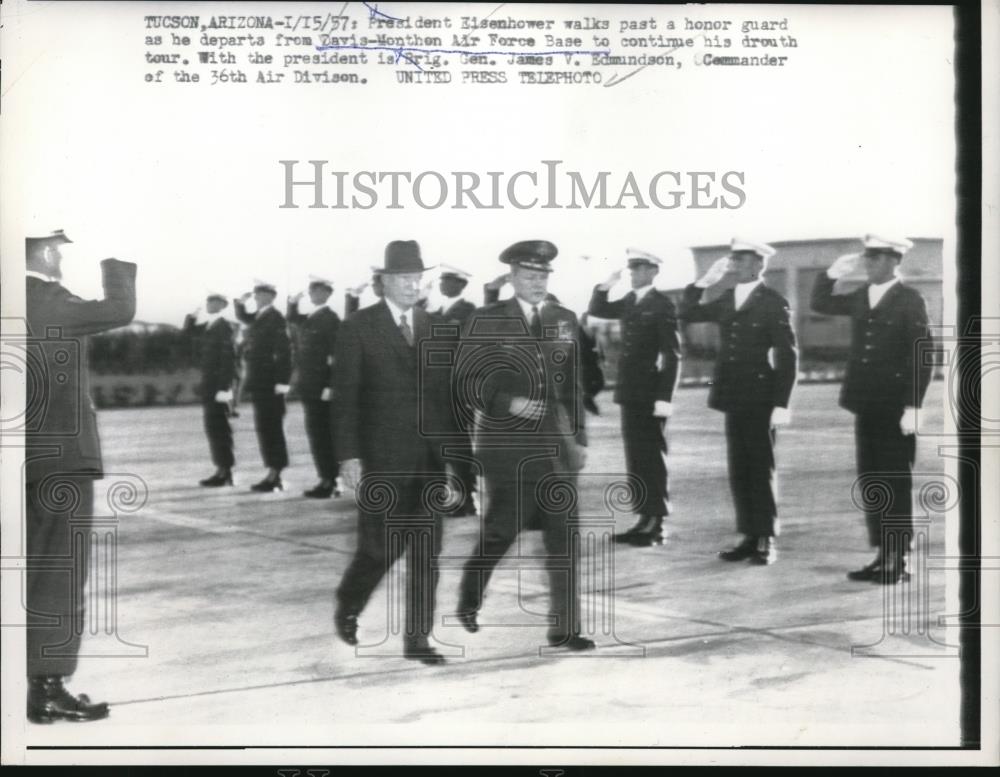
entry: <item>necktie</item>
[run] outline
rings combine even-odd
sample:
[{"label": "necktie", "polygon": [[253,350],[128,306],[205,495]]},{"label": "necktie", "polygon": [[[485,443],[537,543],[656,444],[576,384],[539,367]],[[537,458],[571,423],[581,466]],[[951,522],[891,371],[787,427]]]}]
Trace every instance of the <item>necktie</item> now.
[{"label": "necktie", "polygon": [[412,330],[410,327],[405,314],[401,314],[400,321],[400,329],[408,345],[412,347],[414,343],[414,339]]},{"label": "necktie", "polygon": [[529,323],[529,327],[532,337],[539,339],[542,335],[542,329],[539,312],[537,305],[533,305],[532,308],[532,315]]}]

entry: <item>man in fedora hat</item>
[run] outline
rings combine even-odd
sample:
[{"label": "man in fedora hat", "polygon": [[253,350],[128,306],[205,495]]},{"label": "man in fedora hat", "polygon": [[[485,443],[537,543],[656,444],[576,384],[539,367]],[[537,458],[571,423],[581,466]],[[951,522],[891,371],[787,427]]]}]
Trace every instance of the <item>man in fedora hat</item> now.
[{"label": "man in fedora hat", "polygon": [[586,438],[579,365],[578,320],[573,312],[548,298],[548,280],[557,247],[545,239],[517,242],[502,252],[499,261],[509,265],[514,297],[478,308],[467,321],[456,373],[464,383],[461,395],[479,400],[476,415],[477,457],[482,464],[487,496],[479,543],[463,569],[457,618],[469,632],[479,631],[478,616],[491,573],[523,530],[542,530],[550,593],[548,644],[578,651],[592,649],[595,642],[581,635],[578,582],[579,562],[572,535],[574,517],[572,506],[561,507],[545,494],[564,493],[576,494],[577,474],[586,461]]},{"label": "man in fedora hat", "polygon": [[303,405],[306,431],[319,482],[315,487],[304,492],[305,496],[312,498],[326,498],[341,494],[336,482],[338,471],[332,437],[331,377],[334,361],[334,353],[340,319],[330,308],[328,303],[333,290],[333,282],[324,277],[311,276],[307,292],[314,309],[306,316],[299,311],[300,293],[289,300],[287,315],[288,322],[298,329],[295,357],[298,393]]},{"label": "man in fedora hat", "polygon": [[236,317],[247,326],[244,354],[246,369],[244,388],[250,393],[254,411],[255,426],[260,450],[267,473],[261,481],[251,486],[252,491],[269,492],[284,489],[280,475],[289,462],[283,424],[286,407],[285,403],[292,371],[290,341],[288,336],[285,318],[273,305],[277,293],[274,285],[266,281],[257,280],[252,293],[256,304],[255,313],[248,313],[245,303],[252,294],[248,293],[233,301]]},{"label": "man in fedora hat", "polygon": [[[61,285],[62,245],[73,242],[59,229],[48,236],[26,238],[26,300],[28,351],[42,368],[26,371],[28,404],[25,434],[26,588],[27,628],[26,633],[28,690],[27,718],[39,724],[61,720],[83,722],[107,717],[107,703],[91,703],[87,695],[73,696],[65,688],[62,681],[75,672],[81,639],[86,626],[83,584],[89,573],[89,539],[78,553],[79,537],[88,538],[93,514],[93,481],[104,476],[95,409],[89,394],[87,336],[125,325],[134,318],[136,265],[111,258],[101,262],[105,298],[85,301]],[[72,568],[60,567],[60,559],[71,560]]]},{"label": "man in fedora hat", "polygon": [[[707,404],[725,414],[729,482],[735,509],[737,529],[744,537],[736,547],[718,553],[721,560],[734,562],[748,559],[752,564],[771,565],[778,559],[775,539],[779,530],[775,481],[775,428],[789,423],[789,400],[796,381],[798,353],[787,300],[763,282],[766,261],[776,253],[772,246],[733,238],[728,255],[717,260],[702,277],[685,288],[679,314],[685,322],[714,322],[719,325],[720,343]],[[711,286],[722,294],[702,305],[702,294]]]},{"label": "man in fedora hat", "polygon": [[615,537],[616,541],[641,547],[662,544],[664,539],[663,520],[670,512],[667,464],[667,419],[672,415],[672,398],[679,379],[681,354],[675,306],[668,296],[654,288],[653,283],[663,261],[657,256],[630,247],[626,252],[632,290],[620,300],[608,301],[609,290],[620,280],[622,270],[615,271],[605,282],[595,287],[588,310],[591,315],[621,321],[622,343],[614,401],[621,406],[621,425],[628,473],[641,483],[643,498],[634,505],[638,520],[630,530]]},{"label": "man in fedora hat", "polygon": [[[872,508],[865,514],[869,544],[876,549],[875,559],[863,568],[847,573],[849,580],[893,585],[910,577],[905,566],[913,534],[912,501],[912,472],[916,448],[916,412],[923,402],[932,374],[931,361],[920,352],[933,348],[925,301],[919,291],[899,280],[898,266],[913,243],[905,238],[867,234],[863,239],[864,253],[839,257],[827,271],[816,276],[810,304],[816,313],[850,316],[852,325],[850,353],[839,401],[841,406],[855,415],[856,460],[858,476],[887,486],[891,498],[878,509]],[[852,274],[862,265],[867,282],[848,294],[834,294],[836,281]]]},{"label": "man in fedora hat", "polygon": [[[357,645],[358,617],[383,576],[403,552],[407,553],[404,656],[428,664],[440,664],[446,659],[431,645],[435,596],[438,574],[435,565],[441,545],[441,516],[426,497],[427,490],[446,481],[446,469],[438,439],[424,430],[458,428],[452,419],[450,375],[439,370],[421,371],[420,344],[431,336],[432,317],[417,305],[424,266],[416,241],[392,241],[385,248],[384,267],[379,268],[384,296],[378,303],[357,311],[342,324],[336,343],[333,385],[335,447],[344,484],[356,491],[359,512],[357,550],[337,589],[334,621],[338,636],[349,645]],[[375,504],[379,492],[391,494],[386,504]]]},{"label": "man in fedora hat", "polygon": [[206,296],[204,321],[199,310],[185,317],[182,331],[196,339],[198,357],[202,375],[201,386],[204,429],[209,442],[211,457],[217,471],[199,482],[206,487],[233,485],[232,470],[235,462],[232,431],[229,420],[233,398],[232,386],[236,376],[235,326],[221,316],[229,300],[220,293],[211,292]]}]

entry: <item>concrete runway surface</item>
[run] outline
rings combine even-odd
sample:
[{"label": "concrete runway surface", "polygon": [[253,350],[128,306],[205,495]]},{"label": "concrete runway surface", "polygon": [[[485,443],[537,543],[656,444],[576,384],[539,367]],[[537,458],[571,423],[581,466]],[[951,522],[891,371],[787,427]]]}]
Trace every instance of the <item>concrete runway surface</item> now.
[{"label": "concrete runway surface", "polygon": [[[669,540],[663,548],[615,550],[612,573],[595,558],[596,652],[539,654],[544,641],[547,587],[543,571],[515,569],[508,558],[495,575],[475,636],[452,622],[460,564],[475,543],[479,518],[446,518],[436,637],[449,663],[433,668],[398,657],[402,637],[389,633],[384,584],[361,617],[361,656],[335,639],[332,626],[333,592],[354,548],[355,515],[352,495],[320,502],[300,496],[315,480],[298,405],[291,405],[286,422],[292,460],[283,494],[255,495],[247,488],[262,476],[249,404],[235,421],[238,482],[234,488],[202,489],[196,481],[211,472],[199,407],[102,411],[99,422],[109,477],[98,484],[97,504],[106,506],[109,486],[119,517],[106,508],[108,531],[117,531],[117,564],[105,546],[94,577],[93,630],[84,640],[84,659],[69,688],[112,702],[110,719],[85,725],[26,726],[29,746],[543,746],[616,747],[737,746],[945,746],[958,744],[958,657],[937,617],[949,613],[944,571],[945,519],[939,512],[928,518],[930,552],[915,555],[917,573],[910,584],[887,588],[847,581],[844,573],[870,561],[862,517],[850,500],[854,469],[852,416],[836,407],[837,385],[803,385],[793,395],[793,425],[779,433],[780,518],[779,563],[765,568],[719,561],[715,553],[736,541],[726,470],[722,415],[706,408],[705,388],[678,391],[670,426],[672,502]],[[605,513],[599,491],[623,466],[617,408],[606,391],[599,399],[602,415],[588,417],[592,443],[581,495],[583,514],[604,515],[622,531],[634,522],[630,513]],[[936,437],[919,439],[914,491],[941,476]],[[924,432],[941,429],[943,384],[935,381],[928,394]],[[140,484],[149,488],[141,507],[120,482]],[[523,553],[540,552],[540,534],[524,534]]]}]

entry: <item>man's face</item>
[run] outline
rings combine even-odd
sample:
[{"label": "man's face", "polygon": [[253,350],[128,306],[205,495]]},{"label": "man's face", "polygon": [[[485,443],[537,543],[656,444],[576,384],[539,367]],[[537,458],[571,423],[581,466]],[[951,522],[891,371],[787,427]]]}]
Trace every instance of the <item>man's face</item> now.
[{"label": "man's face", "polygon": [[206,311],[210,314],[214,314],[219,312],[225,308],[228,302],[217,297],[211,297],[206,300]]},{"label": "man's face", "polygon": [[254,290],[253,296],[257,307],[262,308],[272,304],[276,295],[272,292],[264,290],[258,291]]},{"label": "man's face", "polygon": [[311,284],[308,289],[308,293],[311,303],[315,306],[319,306],[325,304],[331,295],[332,291],[329,287],[323,284]]},{"label": "man's face", "polygon": [[729,263],[729,272],[733,273],[737,283],[746,283],[758,279],[763,269],[763,258],[754,252],[748,251],[737,251],[732,254]]},{"label": "man's face", "polygon": [[639,262],[628,265],[631,276],[631,285],[632,289],[639,289],[651,284],[658,272],[658,267],[645,262]]},{"label": "man's face", "polygon": [[385,297],[403,311],[409,310],[419,299],[421,273],[402,273],[398,274],[386,274],[382,276]]},{"label": "man's face", "polygon": [[449,276],[445,276],[440,278],[439,289],[442,295],[448,298],[454,298],[460,296],[466,284],[466,282],[457,278]]},{"label": "man's face", "polygon": [[866,249],[864,253],[864,264],[869,283],[874,284],[884,283],[892,279],[895,275],[899,260],[895,253],[873,249]]},{"label": "man's face", "polygon": [[517,297],[532,305],[536,305],[545,299],[547,292],[547,286],[550,272],[531,269],[517,265],[513,265],[510,277],[511,284]]}]

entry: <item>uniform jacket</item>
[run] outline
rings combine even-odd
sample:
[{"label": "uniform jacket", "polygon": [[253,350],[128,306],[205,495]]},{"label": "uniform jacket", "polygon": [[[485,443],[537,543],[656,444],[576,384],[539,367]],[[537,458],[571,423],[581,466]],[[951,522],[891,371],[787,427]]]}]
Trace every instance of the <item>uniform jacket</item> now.
[{"label": "uniform jacket", "polygon": [[273,306],[250,315],[243,304],[237,300],[234,304],[236,317],[247,325],[244,347],[244,359],[246,367],[244,389],[252,394],[273,394],[275,385],[280,384],[289,385],[292,370],[290,344],[284,316]]},{"label": "uniform jacket", "polygon": [[874,309],[869,307],[867,284],[845,295],[833,295],[834,281],[823,272],[816,277],[811,297],[811,308],[818,313],[850,316],[852,327],[851,348],[840,396],[840,405],[851,412],[882,408],[889,412],[900,412],[905,406],[920,407],[929,384],[932,371],[931,361],[921,356],[919,351],[934,348],[929,327],[925,301],[917,290],[898,282],[889,288]]},{"label": "uniform jacket", "polygon": [[[440,448],[444,437],[457,435],[458,425],[451,403],[451,370],[447,365],[419,370],[420,342],[427,343],[431,335],[431,316],[418,307],[412,308],[415,346],[408,345],[386,302],[380,302],[357,311],[341,325],[336,342],[334,376],[335,450],[338,461],[359,457],[366,473],[424,472],[429,464],[436,471],[444,471]],[[454,349],[454,340],[444,347]]]},{"label": "uniform jacket", "polygon": [[[698,303],[704,290],[692,284],[685,288],[679,315],[684,322],[718,322],[720,333],[720,344],[708,401],[710,408],[726,412],[765,407],[787,407],[797,376],[797,350],[795,336],[791,326],[788,303],[782,295],[762,283],[753,289],[740,309],[736,310],[734,289],[728,289],[720,297],[704,305]],[[773,354],[773,367],[769,361],[769,353]]]},{"label": "uniform jacket", "polygon": [[295,362],[297,374],[297,384],[300,397],[304,400],[318,400],[323,390],[331,385],[331,375],[337,335],[340,324],[340,317],[327,307],[323,307],[308,315],[300,314],[297,303],[290,303],[288,307],[288,321],[299,328],[299,334]]},{"label": "uniform jacket", "polygon": [[623,299],[608,302],[608,292],[595,287],[587,312],[600,318],[621,319],[623,348],[618,365],[618,377],[614,395],[615,402],[648,405],[651,413],[656,400],[671,402],[679,377],[681,351],[675,306],[669,297],[656,289],[650,289],[637,304],[635,292],[629,292]]},{"label": "uniform jacket", "polygon": [[231,389],[236,376],[236,360],[235,329],[233,324],[221,317],[210,324],[197,324],[193,315],[189,315],[185,318],[183,332],[196,337],[198,358],[202,375],[201,389],[203,401],[212,401],[217,391],[227,391]]},{"label": "uniform jacket", "polygon": [[448,307],[444,309],[441,315],[445,322],[452,323],[463,324],[476,309],[474,304],[464,299],[459,299]]},{"label": "uniform jacket", "polygon": [[[528,324],[516,299],[512,298],[477,309],[467,321],[464,329],[459,367],[462,396],[476,397],[482,411],[477,430],[481,442],[516,445],[528,436],[571,438],[579,445],[586,445],[585,417],[582,404],[579,327],[575,314],[557,303],[545,302],[540,311],[543,334],[541,341],[530,337]],[[545,400],[545,413],[539,422],[514,429],[509,424],[511,399],[518,396]],[[468,369],[472,365],[482,365],[482,369]]]},{"label": "uniform jacket", "polygon": [[25,429],[26,443],[26,481],[36,483],[52,473],[87,473],[99,478],[103,475],[96,411],[90,397],[86,336],[128,324],[135,315],[135,287],[136,265],[112,259],[102,261],[104,300],[84,300],[74,295],[57,281],[48,282],[32,277],[26,278],[27,348],[27,401]]}]

